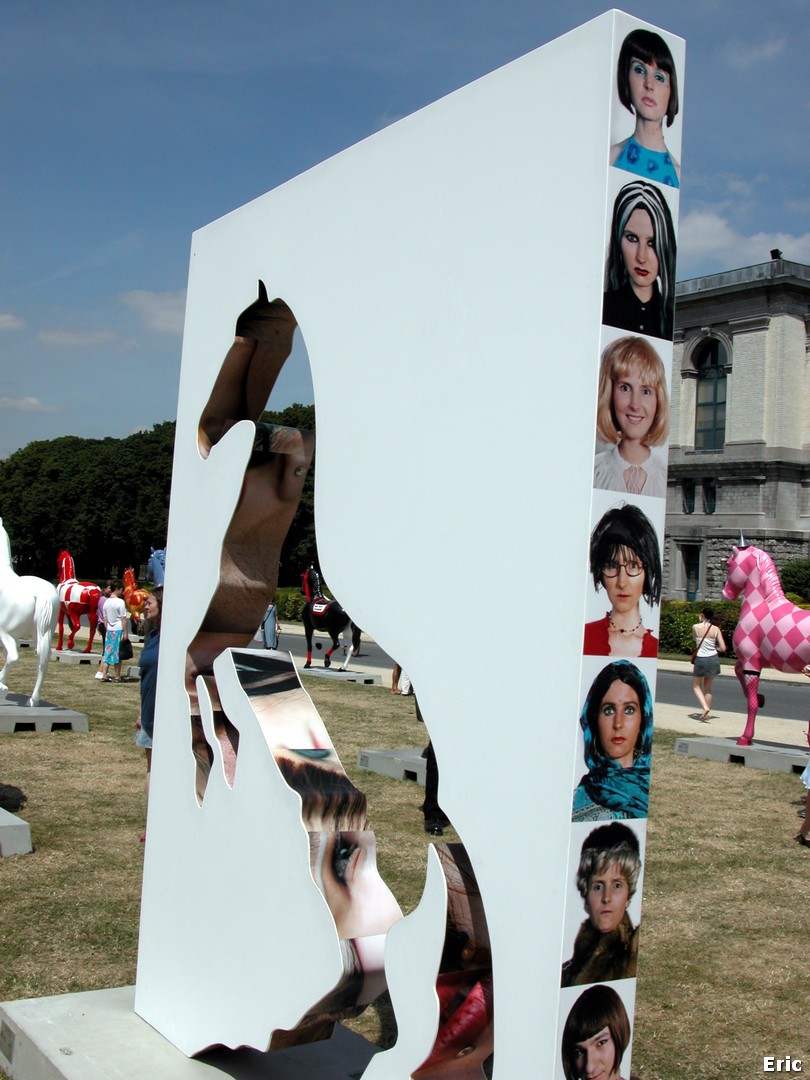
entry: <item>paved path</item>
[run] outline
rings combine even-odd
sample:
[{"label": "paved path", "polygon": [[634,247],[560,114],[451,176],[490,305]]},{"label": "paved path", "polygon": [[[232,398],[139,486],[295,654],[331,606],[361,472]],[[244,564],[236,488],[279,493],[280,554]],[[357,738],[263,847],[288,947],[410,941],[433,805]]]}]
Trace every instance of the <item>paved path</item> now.
[{"label": "paved path", "polygon": [[[694,710],[664,703],[657,703],[655,710],[655,725],[660,729],[672,730],[684,734],[737,738],[744,729],[746,717],[743,711],[743,696],[740,688],[740,710],[731,712],[713,712],[707,722],[699,722],[700,711],[696,701]],[[807,728],[796,720],[768,716],[761,710],[757,717],[755,741],[765,740],[808,749]],[[810,681],[801,676],[766,669],[761,676],[760,684],[775,680],[803,685],[808,689],[808,711],[810,715]],[[691,664],[687,661],[660,660],[659,669],[691,673]],[[724,667],[720,677],[736,679],[732,667]],[[767,685],[762,690],[767,696]]]}]

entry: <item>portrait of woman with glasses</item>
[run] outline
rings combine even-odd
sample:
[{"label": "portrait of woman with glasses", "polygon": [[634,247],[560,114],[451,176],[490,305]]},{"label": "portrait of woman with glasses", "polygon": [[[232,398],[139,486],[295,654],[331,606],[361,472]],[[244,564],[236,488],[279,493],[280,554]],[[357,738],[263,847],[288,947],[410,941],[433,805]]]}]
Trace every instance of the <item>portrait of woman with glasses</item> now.
[{"label": "portrait of woman with glasses", "polygon": [[587,655],[604,655],[632,658],[636,657],[655,658],[658,653],[658,640],[644,624],[640,604],[642,599],[651,606],[660,604],[662,572],[660,548],[654,526],[643,512],[633,504],[608,509],[594,528],[590,541],[590,570],[596,590],[605,589],[610,606],[604,617],[585,625],[583,652]]},{"label": "portrait of woman with glasses", "polygon": [[647,680],[638,667],[626,660],[617,660],[604,667],[593,681],[580,717],[584,740],[584,757],[587,770],[574,791],[572,821],[591,821],[644,818],[648,813],[649,780],[653,725],[653,699]]}]

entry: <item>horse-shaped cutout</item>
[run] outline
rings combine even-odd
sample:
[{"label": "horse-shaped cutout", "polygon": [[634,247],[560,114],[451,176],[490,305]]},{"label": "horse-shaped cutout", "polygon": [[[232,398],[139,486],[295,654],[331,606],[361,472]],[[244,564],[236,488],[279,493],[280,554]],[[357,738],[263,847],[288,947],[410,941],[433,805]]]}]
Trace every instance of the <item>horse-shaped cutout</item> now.
[{"label": "horse-shaped cutout", "polygon": [[146,574],[147,580],[156,586],[160,586],[164,585],[165,577],[166,553],[165,548],[161,549],[150,548],[151,552],[147,565],[147,570]]},{"label": "horse-shaped cutout", "polygon": [[327,650],[324,656],[324,667],[330,668],[332,655],[340,646],[340,635],[350,624],[352,629],[352,640],[344,661],[338,670],[346,672],[350,658],[360,649],[361,630],[352,621],[337,600],[327,598],[322,593],[319,575],[313,567],[309,567],[302,576],[302,589],[307,601],[303,609],[302,614],[307,645],[307,658],[304,668],[311,668],[313,632],[317,630],[328,634],[332,642],[331,648]]},{"label": "horse-shaped cutout", "polygon": [[753,741],[757,710],[764,705],[765,698],[758,690],[760,673],[765,666],[782,671],[799,672],[810,662],[810,612],[798,608],[785,597],[777,570],[770,556],[760,548],[746,545],[741,535],[740,547],[735,545],[727,564],[729,576],[722,591],[725,598],[735,600],[743,593],[739,622],[733,634],[734,649],[738,658],[735,669],[747,702],[747,722],[743,733],[737,740],[737,745],[748,746]]},{"label": "horse-shaped cutout", "polygon": [[84,653],[91,653],[98,620],[98,605],[102,589],[92,582],[77,580],[73,558],[67,550],[61,550],[58,557],[58,567],[59,581],[57,593],[59,599],[58,634],[56,650],[61,652],[63,644],[64,620],[68,620],[69,632],[66,649],[73,650],[75,637],[80,627],[80,622],[83,615],[87,616],[89,625],[89,637]]},{"label": "horse-shaped cutout", "polygon": [[51,638],[56,626],[59,604],[57,592],[52,583],[34,576],[18,576],[13,569],[9,539],[0,519],[0,641],[5,653],[5,663],[0,673],[0,698],[5,697],[8,690],[5,680],[8,670],[19,658],[19,642],[24,638],[35,637],[38,664],[36,680],[27,704],[33,708],[39,704],[41,688],[50,657]]},{"label": "horse-shaped cutout", "polygon": [[130,616],[134,625],[139,626],[148,592],[138,587],[134,574],[134,568],[128,567],[123,572],[124,590],[123,597]]}]

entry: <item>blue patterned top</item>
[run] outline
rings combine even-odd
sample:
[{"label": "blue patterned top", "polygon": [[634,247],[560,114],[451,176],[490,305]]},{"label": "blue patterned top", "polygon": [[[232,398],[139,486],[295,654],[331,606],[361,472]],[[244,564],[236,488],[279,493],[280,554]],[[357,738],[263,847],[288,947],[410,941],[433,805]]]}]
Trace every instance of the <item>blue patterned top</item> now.
[{"label": "blue patterned top", "polygon": [[631,136],[627,140],[614,166],[670,187],[679,188],[679,179],[672,158],[667,151],[652,151],[642,146]]}]

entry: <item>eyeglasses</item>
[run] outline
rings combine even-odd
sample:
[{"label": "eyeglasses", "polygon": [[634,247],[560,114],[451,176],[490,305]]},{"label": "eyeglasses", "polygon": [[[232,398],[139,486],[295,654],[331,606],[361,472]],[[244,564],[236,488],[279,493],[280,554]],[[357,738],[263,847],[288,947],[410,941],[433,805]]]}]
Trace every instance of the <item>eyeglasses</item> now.
[{"label": "eyeglasses", "polygon": [[602,570],[602,576],[605,578],[617,578],[620,571],[623,568],[627,576],[632,577],[637,577],[644,572],[644,567],[642,563],[636,560],[633,560],[623,563],[612,561],[603,565]]}]

